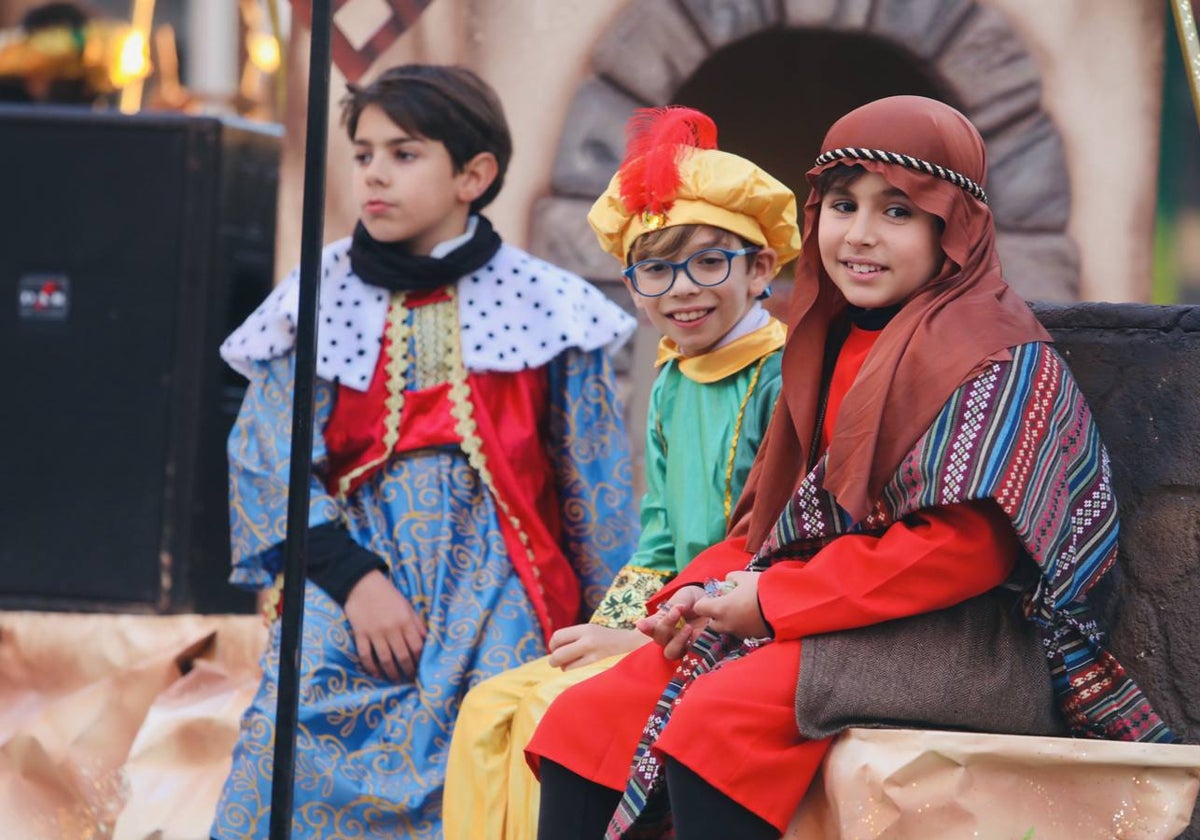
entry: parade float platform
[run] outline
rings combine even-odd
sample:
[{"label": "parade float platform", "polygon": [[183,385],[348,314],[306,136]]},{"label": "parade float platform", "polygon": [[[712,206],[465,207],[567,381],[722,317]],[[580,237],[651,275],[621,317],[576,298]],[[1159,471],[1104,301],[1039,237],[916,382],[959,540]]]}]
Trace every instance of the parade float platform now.
[{"label": "parade float platform", "polygon": [[[43,840],[205,840],[236,737],[240,715],[256,688],[266,631],[259,616],[142,615],[0,612],[0,837]],[[1154,745],[892,729],[852,729],[840,737],[786,836],[787,840],[907,840],[972,837],[1018,840],[1067,840],[1117,837],[1140,840],[1177,837],[1188,828],[1200,783],[1200,746]]]}]

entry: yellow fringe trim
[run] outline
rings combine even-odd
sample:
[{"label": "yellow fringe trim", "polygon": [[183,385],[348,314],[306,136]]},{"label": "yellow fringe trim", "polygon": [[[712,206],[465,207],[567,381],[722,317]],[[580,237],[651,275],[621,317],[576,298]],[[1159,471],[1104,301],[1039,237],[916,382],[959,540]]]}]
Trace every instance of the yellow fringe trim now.
[{"label": "yellow fringe trim", "polygon": [[399,292],[392,295],[385,328],[389,343],[390,357],[387,362],[384,431],[382,442],[382,455],[357,467],[338,480],[338,496],[340,501],[344,502],[354,481],[359,477],[385,462],[391,457],[394,448],[399,439],[399,427],[404,404],[405,376],[409,362],[408,347],[410,331],[404,293]]},{"label": "yellow fringe trim", "polygon": [[[451,404],[451,414],[456,420],[455,428],[462,441],[462,447],[470,465],[478,475],[502,513],[515,528],[521,543],[525,548],[535,578],[540,577],[540,571],[534,563],[535,558],[528,535],[519,520],[511,511],[506,502],[496,490],[495,483],[487,464],[473,411],[465,365],[462,356],[459,330],[455,329],[455,339],[450,344],[450,382],[449,397]],[[449,287],[452,299],[456,297],[456,290]]]}]

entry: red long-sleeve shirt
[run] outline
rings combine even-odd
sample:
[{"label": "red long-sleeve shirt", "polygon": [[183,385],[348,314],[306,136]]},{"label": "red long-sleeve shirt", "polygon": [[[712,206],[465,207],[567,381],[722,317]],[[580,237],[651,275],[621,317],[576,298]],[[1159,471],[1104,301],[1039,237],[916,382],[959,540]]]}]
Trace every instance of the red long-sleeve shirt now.
[{"label": "red long-sleeve shirt", "polygon": [[[952,606],[1006,581],[1019,554],[1019,544],[1008,518],[993,501],[984,500],[929,509],[894,523],[880,536],[849,534],[833,541],[807,561],[781,561],[764,572],[757,588],[760,606],[777,639],[796,639],[809,635],[859,627]],[[879,333],[853,328],[842,348],[831,381],[821,443],[829,442],[843,399]],[[749,558],[741,539],[730,539],[703,552],[670,586],[659,593],[650,609],[682,586],[744,568]]]},{"label": "red long-sleeve shirt", "polygon": [[[796,732],[794,701],[803,637],[910,616],[953,605],[1005,582],[1020,552],[1008,517],[990,500],[931,508],[892,524],[880,536],[846,535],[834,540],[807,561],[779,561],[758,579],[758,601],[777,641],[698,679],[656,742],[656,748],[702,776],[708,782],[783,831],[830,741],[805,742]],[[569,689],[550,708],[526,751],[533,763],[545,756],[592,780],[618,790],[624,785],[631,756],[665,683],[676,674],[677,661],[666,660],[655,645],[646,645],[621,660],[610,670]],[[651,612],[682,586],[745,568],[751,556],[742,538],[731,538],[701,553],[647,605]],[[877,334],[853,329],[840,354],[831,384],[823,438],[828,441],[839,408]],[[763,784],[763,779],[792,779],[794,784]],[[715,722],[726,737],[712,738]],[[736,750],[730,748],[729,737],[738,738]]]}]

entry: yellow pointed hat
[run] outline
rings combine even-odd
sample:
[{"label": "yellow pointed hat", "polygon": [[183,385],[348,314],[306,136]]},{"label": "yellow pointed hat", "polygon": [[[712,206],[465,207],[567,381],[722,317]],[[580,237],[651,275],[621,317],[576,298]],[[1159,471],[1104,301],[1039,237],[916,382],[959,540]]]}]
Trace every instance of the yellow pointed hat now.
[{"label": "yellow pointed hat", "polygon": [[708,225],[725,229],[752,243],[776,250],[780,267],[799,254],[800,242],[795,195],[787,186],[747,159],[716,149],[716,127],[710,117],[692,108],[674,107],[638,110],[629,121],[626,157],[606,189],[592,207],[587,217],[603,249],[625,264],[634,241],[644,233],[666,227],[693,224]]}]

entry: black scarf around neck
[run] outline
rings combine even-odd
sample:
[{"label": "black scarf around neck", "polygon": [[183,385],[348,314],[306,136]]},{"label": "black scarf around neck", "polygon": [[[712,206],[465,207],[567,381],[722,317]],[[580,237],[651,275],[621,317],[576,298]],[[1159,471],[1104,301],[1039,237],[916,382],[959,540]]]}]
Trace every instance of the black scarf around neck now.
[{"label": "black scarf around neck", "polygon": [[868,309],[859,307],[849,303],[846,308],[846,314],[851,323],[858,328],[869,331],[880,331],[886,327],[903,306],[903,303],[880,308]]},{"label": "black scarf around neck", "polygon": [[453,282],[488,263],[501,246],[501,239],[485,216],[477,216],[474,233],[470,239],[441,258],[413,255],[403,244],[380,242],[372,238],[360,220],[355,227],[349,253],[351,267],[355,274],[366,283],[395,292],[421,292],[434,290]]}]

